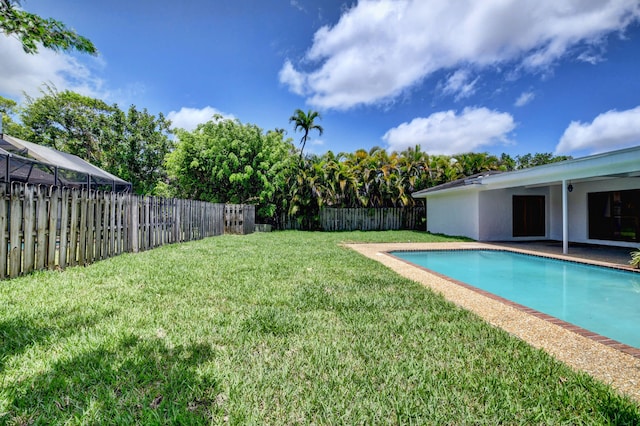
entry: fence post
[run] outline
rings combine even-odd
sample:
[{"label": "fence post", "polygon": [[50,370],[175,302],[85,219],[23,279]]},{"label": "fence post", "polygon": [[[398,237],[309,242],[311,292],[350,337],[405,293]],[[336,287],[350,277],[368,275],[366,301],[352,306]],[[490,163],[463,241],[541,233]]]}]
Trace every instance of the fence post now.
[{"label": "fence post", "polygon": [[[22,273],[28,273],[33,270],[35,263],[35,250],[36,246],[34,236],[36,225],[35,220],[36,216],[34,204],[34,195],[35,187],[31,185],[24,185],[22,220],[23,245],[21,249],[22,253]],[[42,247],[38,244],[38,251]]]},{"label": "fence post", "polygon": [[4,279],[6,277],[7,267],[7,254],[8,256],[7,248],[8,244],[6,230],[7,232],[8,218],[6,193],[8,184],[4,183],[0,184],[0,279]]},{"label": "fence post", "polygon": [[61,198],[61,205],[60,230],[58,266],[62,269],[66,268],[67,260],[67,251],[69,246],[68,241],[68,232],[69,210],[69,190],[65,188],[60,188]]},{"label": "fence post", "polygon": [[58,233],[57,232],[58,223],[59,215],[58,217],[59,209],[59,186],[54,186],[50,187],[49,196],[49,215],[48,226],[49,230],[48,243],[48,251],[47,267],[51,270],[55,269],[56,263],[56,250]]},{"label": "fence post", "polygon": [[[47,188],[42,185],[38,185],[37,190],[37,195],[36,208],[37,212],[36,221],[36,237],[37,241],[36,264],[36,268],[39,270],[43,270],[46,264],[48,246],[47,241],[48,212],[47,203]],[[29,265],[30,268],[33,265]]]},{"label": "fence post", "polygon": [[9,276],[12,278],[20,275],[21,271],[22,240],[20,235],[21,231],[23,218],[22,213],[22,204],[20,199],[21,193],[21,187],[17,184],[13,184],[11,188],[11,201],[10,210],[11,214],[10,233],[10,249]]},{"label": "fence post", "polygon": [[79,245],[78,236],[78,224],[79,222],[78,201],[80,194],[80,190],[76,189],[72,189],[71,192],[70,226],[69,237],[69,265],[73,266],[77,265],[78,259],[78,249]]},{"label": "fence post", "polygon": [[130,232],[131,240],[131,251],[135,253],[139,252],[139,240],[138,236],[139,226],[139,220],[138,197],[136,196],[131,196],[130,214],[131,220],[131,228]]}]

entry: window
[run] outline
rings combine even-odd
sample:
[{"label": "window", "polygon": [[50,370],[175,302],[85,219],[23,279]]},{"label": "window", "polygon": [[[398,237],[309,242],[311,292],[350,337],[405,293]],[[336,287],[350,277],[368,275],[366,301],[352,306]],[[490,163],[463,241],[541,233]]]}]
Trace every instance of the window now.
[{"label": "window", "polygon": [[591,193],[588,194],[588,208],[589,238],[594,239],[635,242],[640,240],[640,190],[626,190],[622,191],[615,191]]},{"label": "window", "polygon": [[544,237],[546,233],[545,230],[545,196],[519,196],[513,195],[513,237],[528,237],[537,236]]}]

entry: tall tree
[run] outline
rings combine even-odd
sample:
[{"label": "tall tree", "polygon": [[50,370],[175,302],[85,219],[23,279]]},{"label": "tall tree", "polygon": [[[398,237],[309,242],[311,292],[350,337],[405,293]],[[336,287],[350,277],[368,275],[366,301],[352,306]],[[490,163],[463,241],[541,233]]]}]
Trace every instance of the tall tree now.
[{"label": "tall tree", "polygon": [[502,153],[499,162],[499,169],[503,171],[511,171],[515,170],[516,166],[516,162],[510,155],[506,153]]},{"label": "tall tree", "polygon": [[286,183],[286,187],[288,191],[288,195],[283,201],[284,208],[283,212],[287,214],[289,218],[297,221],[299,226],[303,229],[310,229],[314,230],[319,228],[319,212],[325,203],[326,198],[324,181],[323,160],[317,157],[304,162],[300,164],[295,174],[289,174]]},{"label": "tall tree", "polygon": [[311,130],[317,130],[320,136],[323,134],[323,127],[315,123],[315,120],[321,118],[320,114],[316,111],[310,110],[306,113],[300,109],[296,109],[293,115],[289,118],[289,122],[295,124],[294,131],[302,130],[304,132],[300,142],[301,146],[300,157],[301,159],[303,155],[303,151]]},{"label": "tall tree", "polygon": [[453,157],[457,162],[461,175],[460,177],[473,175],[481,172],[493,170],[498,170],[500,165],[500,160],[496,157],[485,152],[479,153],[469,152],[467,153],[458,154]]},{"label": "tall tree", "polygon": [[31,54],[38,53],[38,43],[47,48],[57,51],[62,50],[75,50],[93,55],[97,54],[97,49],[90,40],[69,29],[61,22],[50,18],[46,19],[34,14],[21,10],[19,0],[0,0],[0,30],[7,35],[13,35],[19,39],[25,52]]},{"label": "tall tree", "polygon": [[110,125],[114,137],[104,148],[106,152],[104,166],[110,172],[132,183],[135,192],[141,194],[155,194],[157,185],[161,182],[166,181],[167,175],[164,165],[165,156],[171,151],[174,145],[169,136],[172,132],[170,128],[171,122],[161,113],[156,117],[144,109],[140,111],[132,104],[126,113],[118,109],[110,118]]},{"label": "tall tree", "polygon": [[21,109],[20,117],[23,124],[31,132],[24,138],[32,142],[52,147],[56,149],[76,155],[99,167],[103,167],[104,148],[114,137],[113,131],[108,120],[118,109],[116,105],[108,105],[104,101],[86,96],[70,91],[58,92],[53,86],[46,86],[46,90],[42,90],[40,98],[26,97],[26,105]]},{"label": "tall tree", "polygon": [[141,194],[153,194],[158,181],[165,179],[164,164],[164,157],[172,148],[170,137],[170,122],[161,114],[157,117],[150,114],[145,110],[139,112],[133,104],[126,113],[115,104],[109,105],[102,101],[69,91],[60,92],[49,86],[37,100],[28,96],[26,105],[20,109],[20,117],[24,128],[22,134],[11,134],[27,140],[73,154],[132,183],[134,192]]},{"label": "tall tree", "polygon": [[350,166],[346,161],[342,161],[343,155],[334,156],[330,150],[325,156],[326,160],[322,166],[325,191],[326,204],[335,207],[351,207],[359,204],[358,195],[359,197],[359,183],[356,169]]},{"label": "tall tree", "polygon": [[[398,161],[400,166],[401,173],[406,177],[406,181],[408,185],[406,189],[409,194],[413,192],[418,188],[422,188],[428,183],[429,169],[429,158],[428,154],[421,151],[420,145],[416,145],[415,147],[410,147],[404,150],[400,153]],[[413,203],[413,199],[410,198],[408,202]]]},{"label": "tall tree", "polygon": [[17,103],[13,100],[0,96],[0,113],[2,116],[2,130],[0,130],[0,133],[8,134],[17,137],[23,137],[25,133],[25,128],[13,120],[13,117],[17,115],[18,111]]},{"label": "tall tree", "polygon": [[521,169],[533,167],[571,159],[573,157],[567,156],[555,156],[551,153],[536,153],[533,155],[530,153],[521,156],[519,155],[516,156],[517,169]]},{"label": "tall tree", "polygon": [[274,131],[265,133],[256,125],[244,124],[237,120],[228,120],[216,115],[213,120],[199,126],[192,132],[181,130],[177,131],[178,140],[175,150],[168,155],[166,163],[170,179],[170,184],[176,196],[220,203],[255,204],[258,218],[262,220],[273,218],[278,205],[284,199],[285,183],[293,168],[294,161],[293,147],[289,141],[283,140],[281,133]]}]

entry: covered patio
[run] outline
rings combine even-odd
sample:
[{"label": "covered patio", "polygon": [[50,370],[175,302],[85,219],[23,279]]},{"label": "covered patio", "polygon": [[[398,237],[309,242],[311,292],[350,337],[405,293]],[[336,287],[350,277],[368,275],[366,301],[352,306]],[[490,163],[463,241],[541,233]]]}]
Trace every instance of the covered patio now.
[{"label": "covered patio", "polygon": [[412,197],[426,199],[427,230],[433,233],[467,237],[483,242],[561,241],[561,253],[568,254],[571,243],[621,247],[632,249],[640,247],[640,146],[524,169],[502,173],[494,171],[485,172],[452,182],[413,193]]}]

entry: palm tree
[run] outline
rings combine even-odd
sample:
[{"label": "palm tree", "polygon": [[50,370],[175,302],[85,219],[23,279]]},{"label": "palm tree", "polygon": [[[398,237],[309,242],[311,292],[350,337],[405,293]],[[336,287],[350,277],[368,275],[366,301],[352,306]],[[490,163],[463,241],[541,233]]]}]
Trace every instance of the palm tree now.
[{"label": "palm tree", "polygon": [[314,121],[321,118],[320,114],[316,111],[310,110],[306,113],[300,109],[296,109],[293,115],[289,119],[289,123],[293,122],[295,124],[294,131],[298,131],[298,129],[302,129],[304,133],[300,141],[301,147],[300,158],[302,158],[304,148],[309,135],[309,132],[314,129],[318,131],[320,136],[323,134],[323,130],[322,126],[318,125]]},{"label": "palm tree", "polygon": [[427,153],[422,152],[420,146],[416,144],[415,148],[410,147],[400,153],[398,161],[399,163],[401,175],[405,176],[407,185],[406,191],[410,194],[416,190],[416,188],[424,186],[427,182],[430,171],[429,168],[429,157]]}]

